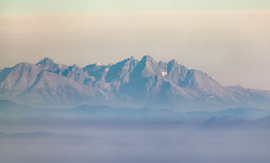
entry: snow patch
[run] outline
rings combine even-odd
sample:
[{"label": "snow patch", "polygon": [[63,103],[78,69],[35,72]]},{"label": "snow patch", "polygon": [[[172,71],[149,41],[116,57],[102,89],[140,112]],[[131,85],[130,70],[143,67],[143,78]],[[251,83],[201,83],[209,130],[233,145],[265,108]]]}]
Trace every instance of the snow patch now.
[{"label": "snow patch", "polygon": [[167,74],[167,72],[163,71],[161,71],[162,76],[166,76]]},{"label": "snow patch", "polygon": [[102,65],[99,61],[98,63],[97,61],[96,66],[101,66]]}]

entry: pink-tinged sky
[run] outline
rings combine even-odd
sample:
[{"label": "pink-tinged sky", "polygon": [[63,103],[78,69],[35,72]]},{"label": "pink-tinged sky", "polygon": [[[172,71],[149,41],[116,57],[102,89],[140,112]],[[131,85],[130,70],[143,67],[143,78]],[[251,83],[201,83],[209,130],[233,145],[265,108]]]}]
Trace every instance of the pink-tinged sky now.
[{"label": "pink-tinged sky", "polygon": [[[242,6],[230,1],[226,2],[228,8],[222,8],[222,3],[213,3],[209,0],[203,2],[210,2],[200,6],[199,3],[182,3],[186,5],[185,10],[179,9],[181,3],[174,1],[162,1],[151,8],[150,1],[143,3],[139,1],[135,4],[122,1],[122,7],[107,0],[100,1],[93,6],[86,10],[70,1],[61,7],[59,5],[61,1],[51,2],[28,0],[24,1],[12,0],[10,1],[2,1],[0,16],[0,69],[13,66],[17,63],[25,61],[35,63],[46,57],[51,57],[56,63],[71,65],[76,64],[81,67],[100,61],[104,64],[115,63],[131,56],[140,59],[144,55],[150,55],[157,61],[168,61],[174,58],[189,68],[198,69],[205,72],[224,86],[231,85],[241,85],[248,88],[270,89],[270,19],[269,1],[256,1],[243,1]],[[82,0],[81,4],[90,5],[90,3]],[[146,4],[143,9],[142,4]]]}]

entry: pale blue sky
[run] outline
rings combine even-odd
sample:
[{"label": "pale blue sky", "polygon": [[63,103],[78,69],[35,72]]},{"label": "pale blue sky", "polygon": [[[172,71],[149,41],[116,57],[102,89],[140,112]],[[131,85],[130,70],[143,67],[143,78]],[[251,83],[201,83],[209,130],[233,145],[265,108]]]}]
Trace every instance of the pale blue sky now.
[{"label": "pale blue sky", "polygon": [[220,1],[216,0],[138,0],[134,1],[128,0],[0,0],[0,14],[5,15],[24,15],[56,13],[78,13],[101,12],[111,12],[134,11],[166,11],[189,10],[221,10],[250,9],[270,9],[270,0],[224,0]]}]

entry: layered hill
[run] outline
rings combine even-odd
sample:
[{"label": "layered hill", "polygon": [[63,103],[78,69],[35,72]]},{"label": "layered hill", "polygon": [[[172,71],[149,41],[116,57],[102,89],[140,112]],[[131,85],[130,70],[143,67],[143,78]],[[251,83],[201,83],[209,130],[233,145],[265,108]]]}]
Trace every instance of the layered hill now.
[{"label": "layered hill", "polygon": [[82,68],[75,65],[71,66],[63,65],[55,63],[51,58],[45,58],[36,64],[28,63],[19,63],[13,67],[0,70],[0,99],[13,101],[22,104],[26,104],[35,107],[48,107],[52,108],[61,107],[75,107],[83,104],[98,105],[106,105],[116,107],[128,107],[137,108],[148,107],[152,109],[167,109],[177,111],[206,110],[219,110],[234,107],[256,107],[268,109],[270,102],[270,91],[266,91],[247,89],[240,86],[236,86],[224,87],[205,73],[198,70],[189,69],[175,60],[167,62],[157,62],[149,56],[145,56],[140,60],[131,57],[115,64],[105,65],[99,63],[88,65]]}]

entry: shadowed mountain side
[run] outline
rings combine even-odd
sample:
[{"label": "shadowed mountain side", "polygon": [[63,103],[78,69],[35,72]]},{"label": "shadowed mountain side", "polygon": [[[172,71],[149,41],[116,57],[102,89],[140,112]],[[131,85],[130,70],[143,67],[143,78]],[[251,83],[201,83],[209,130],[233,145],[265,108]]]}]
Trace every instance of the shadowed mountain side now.
[{"label": "shadowed mountain side", "polygon": [[207,119],[214,117],[227,116],[231,117],[230,116],[240,119],[243,119],[248,121],[252,121],[258,119],[266,117],[269,115],[270,115],[270,111],[268,110],[253,108],[236,108],[232,109],[224,110],[212,112],[201,111],[189,112],[182,115],[182,118],[187,119],[195,119],[193,118],[204,120],[209,120]]},{"label": "shadowed mountain side", "polygon": [[217,117],[213,117],[211,118],[203,124],[200,128],[201,129],[232,129],[243,128],[243,126],[247,127],[247,121],[237,118],[230,116],[219,116]]},{"label": "shadowed mountain side", "polygon": [[251,125],[255,128],[265,128],[270,129],[270,116],[263,118],[253,121],[253,123]]},{"label": "shadowed mountain side", "polygon": [[[203,125],[198,128],[201,129],[209,129],[216,130],[233,129],[237,129],[241,130],[245,129],[252,130],[261,130],[259,129],[269,130],[270,128],[270,118],[269,113],[264,115],[268,117],[266,117],[250,120],[250,118],[243,118],[247,116],[239,116],[239,113],[235,114],[231,114],[232,110],[231,108],[230,110],[226,111],[229,112],[224,114],[221,116],[217,116],[213,117],[206,121]],[[243,112],[241,113],[247,114],[249,111],[245,112]],[[228,116],[229,114],[227,113],[229,113],[233,116]],[[222,113],[227,112],[225,111]],[[259,110],[258,114],[260,112]],[[242,118],[238,118],[241,117],[243,117]]]}]

